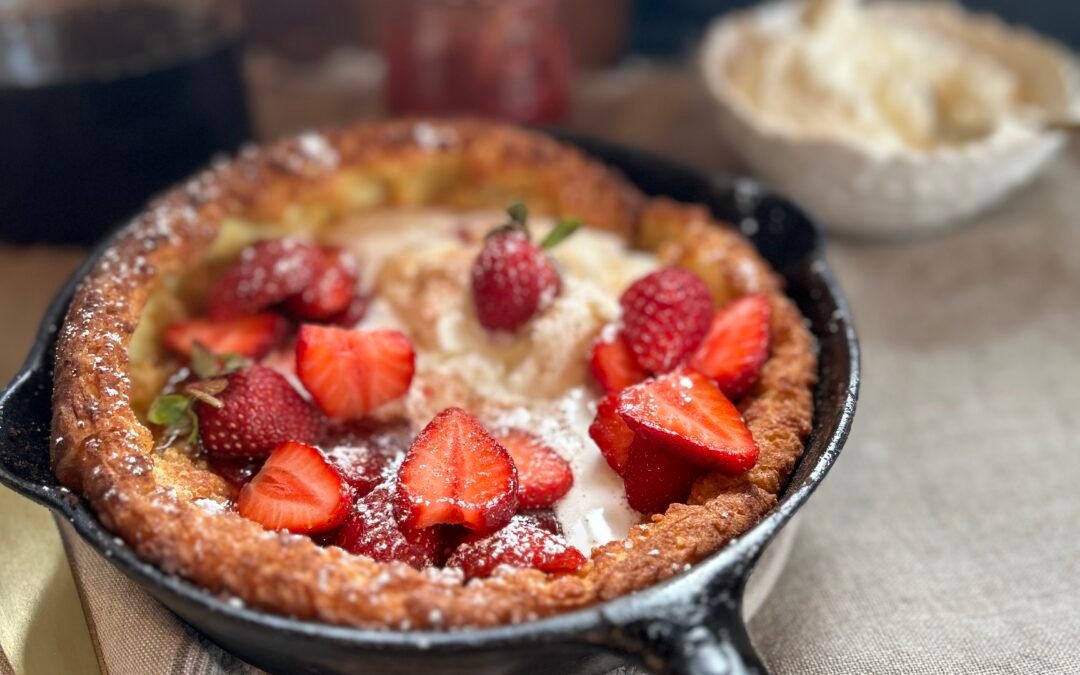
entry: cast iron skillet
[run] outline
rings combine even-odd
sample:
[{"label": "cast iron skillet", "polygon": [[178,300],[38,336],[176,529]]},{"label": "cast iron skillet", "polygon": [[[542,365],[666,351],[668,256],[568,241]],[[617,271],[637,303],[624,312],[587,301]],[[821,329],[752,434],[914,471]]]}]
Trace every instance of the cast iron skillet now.
[{"label": "cast iron skillet", "polygon": [[846,302],[824,261],[820,236],[812,223],[794,207],[745,180],[710,180],[701,174],[635,150],[593,140],[560,135],[617,168],[645,192],[708,205],[718,217],[739,225],[788,283],[788,291],[808,319],[820,346],[820,381],[815,394],[815,420],[807,448],[776,508],[752,529],[688,571],[652,588],[593,607],[519,625],[451,632],[397,632],[362,630],[299,620],[230,604],[194,585],[138,559],[126,545],[106,531],[84,501],[59,486],[49,467],[50,398],[56,334],[76,286],[117,234],[99,245],[50,305],[34,346],[22,370],[0,397],[0,481],[66,518],[86,541],[164,605],[226,649],[253,664],[273,672],[456,673],[598,673],[632,662],[663,673],[707,675],[768,672],[750,643],[740,610],[745,583],[760,553],[823,479],[845,442],[854,413],[859,381],[859,349]]}]

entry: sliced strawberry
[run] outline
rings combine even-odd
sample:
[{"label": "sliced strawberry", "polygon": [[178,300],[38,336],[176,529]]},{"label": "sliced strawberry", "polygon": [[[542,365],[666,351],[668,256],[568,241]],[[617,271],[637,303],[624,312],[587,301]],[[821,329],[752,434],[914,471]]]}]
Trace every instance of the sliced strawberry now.
[{"label": "sliced strawberry", "polygon": [[296,349],[297,375],[319,407],[329,416],[339,419],[360,419],[381,405],[401,397],[407,392],[414,373],[414,351],[411,343],[402,332],[395,330],[364,331],[303,324],[298,335]]},{"label": "sliced strawberry", "polygon": [[551,573],[567,573],[579,570],[587,563],[586,557],[560,537],[536,526],[521,517],[514,517],[506,526],[491,534],[468,536],[446,562],[446,566],[460,568],[467,578],[490,576],[497,566],[503,565],[532,568]]},{"label": "sliced strawberry", "polygon": [[362,496],[387,479],[390,468],[408,449],[411,439],[410,427],[407,422],[381,423],[361,421],[337,425],[330,428],[322,445],[328,458],[357,492],[358,496]]},{"label": "sliced strawberry", "polygon": [[520,518],[526,521],[530,524],[553,534],[562,535],[562,527],[554,510],[548,508],[543,509],[531,509],[519,511],[515,517]]},{"label": "sliced strawberry", "polygon": [[724,306],[714,314],[708,334],[689,361],[690,367],[714,379],[720,388],[729,399],[735,400],[745,395],[757,380],[769,356],[771,307],[768,296],[758,293],[743,296]]},{"label": "sliced strawberry", "polygon": [[272,530],[285,530],[300,534],[315,534],[335,529],[345,521],[352,506],[352,490],[318,448],[298,442],[288,442],[275,449],[257,474],[241,489],[237,502],[238,514]]},{"label": "sliced strawberry", "polygon": [[199,422],[199,435],[203,448],[213,454],[261,458],[286,441],[317,442],[322,436],[324,425],[323,417],[297,392],[283,375],[267,367],[255,365],[228,375],[226,388],[216,397],[223,406],[219,408],[202,401],[196,401],[195,408]]},{"label": "sliced strawberry", "polygon": [[449,408],[436,415],[413,442],[400,468],[398,476],[398,494],[406,525],[417,529],[440,524],[460,524],[472,530],[491,531],[507,523],[517,507],[517,471],[509,454],[487,431],[477,419],[460,408]]},{"label": "sliced strawberry", "polygon": [[704,281],[694,273],[680,268],[664,268],[639,279],[626,289],[620,299],[623,312],[623,335],[638,364],[654,373],[667,373],[694,351],[707,333],[712,315],[712,297]]},{"label": "sliced strawberry", "polygon": [[643,513],[656,513],[665,511],[670,504],[685,501],[695,480],[703,471],[682,457],[637,437],[630,446],[624,476],[624,485],[628,503],[632,508]]},{"label": "sliced strawberry", "polygon": [[738,411],[711,380],[696,371],[682,370],[625,389],[621,394],[617,410],[636,435],[667,451],[678,454],[699,466],[731,474],[741,473],[753,467],[757,460],[759,451],[754,439]]},{"label": "sliced strawberry", "polygon": [[605,459],[615,472],[622,476],[626,464],[629,448],[635,434],[626,424],[617,412],[619,398],[618,394],[610,394],[599,402],[596,415],[589,428],[589,435],[597,445]]},{"label": "sliced strawberry", "polygon": [[569,463],[554,450],[543,443],[539,438],[521,429],[512,429],[496,436],[496,440],[507,450],[514,462],[518,478],[518,508],[529,509],[537,509],[550,507],[567,493],[573,485],[573,474]]},{"label": "sliced strawberry", "polygon": [[639,365],[622,335],[615,331],[612,325],[602,331],[601,336],[593,343],[590,359],[590,369],[593,376],[606,393],[613,393],[646,379],[648,372]]},{"label": "sliced strawberry", "polygon": [[264,460],[224,455],[207,455],[207,462],[211,470],[235,487],[240,488],[247,484],[263,465]]},{"label": "sliced strawberry", "polygon": [[325,247],[321,249],[322,255],[322,262],[310,284],[299,293],[288,298],[284,305],[286,312],[298,320],[322,321],[327,320],[345,311],[356,296],[358,276],[355,258],[347,251]]},{"label": "sliced strawberry", "polygon": [[198,343],[214,354],[234,354],[253,359],[260,359],[282,341],[289,328],[289,322],[279,315],[267,313],[220,320],[196,319],[171,325],[164,332],[163,340],[168,348],[185,356],[190,356],[194,344]]},{"label": "sliced strawberry", "polygon": [[396,489],[393,480],[381,484],[364,497],[357,501],[352,513],[337,534],[334,543],[348,552],[369,557],[380,562],[398,561],[420,568],[436,565],[440,562],[444,548],[444,529],[440,527],[417,529],[406,528],[400,523],[396,512],[395,499]]},{"label": "sliced strawberry", "polygon": [[324,323],[347,328],[353,328],[364,318],[368,309],[369,299],[362,295],[356,295],[343,310],[325,319]]},{"label": "sliced strawberry", "polygon": [[303,291],[312,283],[323,264],[324,254],[319,246],[291,238],[282,238],[259,242],[248,247],[241,252],[240,258],[216,283],[211,290],[208,300],[208,312],[211,318],[218,319],[251,314],[281,302]]},{"label": "sliced strawberry", "polygon": [[560,278],[553,265],[539,246],[531,242],[524,230],[505,230],[488,236],[472,267],[471,278],[474,303],[480,324],[490,330],[514,331],[549,304],[559,293],[561,286]]}]

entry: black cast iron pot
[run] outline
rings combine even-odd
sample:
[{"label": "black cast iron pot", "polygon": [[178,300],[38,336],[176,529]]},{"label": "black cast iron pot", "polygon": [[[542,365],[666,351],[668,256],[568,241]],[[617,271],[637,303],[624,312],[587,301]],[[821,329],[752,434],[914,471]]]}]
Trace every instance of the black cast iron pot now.
[{"label": "black cast iron pot", "polygon": [[820,381],[816,390],[813,430],[805,452],[776,508],[748,532],[683,574],[648,589],[597,606],[520,625],[450,632],[406,632],[362,630],[299,620],[232,605],[194,585],[138,559],[128,547],[104,528],[83,500],[61,490],[49,466],[52,372],[56,334],[76,286],[112,240],[100,244],[51,304],[25,366],[0,397],[0,482],[64,516],[88,543],[173,612],[226,649],[253,664],[273,672],[392,673],[600,673],[630,662],[663,673],[710,675],[768,672],[748,639],[741,610],[744,584],[766,544],[780,531],[821,482],[842,448],[853,418],[859,382],[859,350],[848,308],[823,258],[820,236],[813,224],[793,206],[746,180],[713,180],[691,170],[629,148],[566,135],[560,136],[617,168],[646,193],[706,204],[718,217],[739,225],[768,261],[787,279],[788,291],[807,318],[820,346]]}]

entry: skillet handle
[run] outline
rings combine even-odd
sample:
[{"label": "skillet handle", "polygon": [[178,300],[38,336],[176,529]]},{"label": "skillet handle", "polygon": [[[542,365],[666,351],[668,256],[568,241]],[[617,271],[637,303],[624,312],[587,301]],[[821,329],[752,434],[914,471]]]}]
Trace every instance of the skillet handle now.
[{"label": "skillet handle", "polygon": [[751,643],[742,615],[742,579],[726,579],[734,588],[722,582],[705,585],[709,590],[694,590],[685,594],[675,590],[668,601],[657,606],[652,604],[629,608],[634,618],[613,611],[608,613],[609,629],[602,639],[606,646],[635,657],[655,672],[667,675],[769,675],[769,671]]},{"label": "skillet handle", "polygon": [[674,675],[768,675],[769,671],[752,646],[744,624],[739,618],[720,629],[711,629],[704,625],[699,625],[683,633],[669,663],[669,670]]},{"label": "skillet handle", "polygon": [[44,506],[62,512],[69,508],[71,495],[61,488],[51,470],[50,457],[50,436],[52,377],[50,368],[45,367],[39,353],[35,352],[21,371],[0,395],[0,483]]}]

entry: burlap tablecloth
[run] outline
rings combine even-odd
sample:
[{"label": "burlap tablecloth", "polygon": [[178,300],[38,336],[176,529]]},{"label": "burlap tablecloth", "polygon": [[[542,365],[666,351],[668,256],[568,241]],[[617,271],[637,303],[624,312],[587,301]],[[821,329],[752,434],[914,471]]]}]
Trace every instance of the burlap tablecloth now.
[{"label": "burlap tablecloth", "polygon": [[[854,431],[839,462],[808,506],[786,572],[750,626],[754,641],[775,673],[1079,673],[1080,660],[1080,370],[1080,150],[1072,148],[1035,184],[996,212],[942,236],[904,243],[829,242],[828,254],[853,307],[864,351],[864,383]],[[249,667],[213,648],[142,594],[78,540],[64,534],[99,655],[111,674],[173,672],[240,673]],[[665,152],[709,170],[731,166],[712,127],[707,103],[688,75],[629,72],[590,88],[574,126]],[[0,247],[0,324],[18,324],[0,351],[0,374],[10,375],[28,344],[30,329],[71,255],[42,260],[28,270],[25,251]],[[261,111],[264,128],[289,128],[289,115]],[[10,298],[15,282],[34,287],[33,301]]]}]

